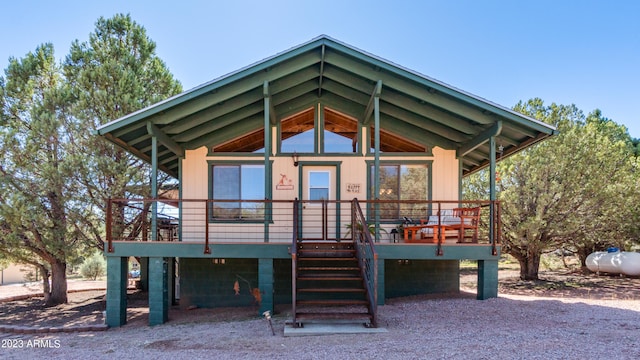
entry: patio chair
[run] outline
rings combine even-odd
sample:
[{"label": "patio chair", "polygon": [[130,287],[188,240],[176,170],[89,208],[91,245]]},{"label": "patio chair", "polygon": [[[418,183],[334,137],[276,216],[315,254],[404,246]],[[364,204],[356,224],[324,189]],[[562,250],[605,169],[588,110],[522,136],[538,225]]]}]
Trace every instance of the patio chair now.
[{"label": "patio chair", "polygon": [[458,243],[463,243],[467,242],[474,243],[478,243],[478,229],[480,214],[480,207],[474,207],[470,208],[457,208],[453,209],[453,216],[459,219],[459,223],[451,227],[458,230]]}]

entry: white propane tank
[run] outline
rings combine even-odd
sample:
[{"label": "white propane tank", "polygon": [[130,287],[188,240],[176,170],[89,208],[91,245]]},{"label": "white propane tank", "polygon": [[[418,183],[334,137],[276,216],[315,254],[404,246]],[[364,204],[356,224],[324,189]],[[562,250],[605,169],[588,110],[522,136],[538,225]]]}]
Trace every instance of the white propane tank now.
[{"label": "white propane tank", "polygon": [[617,252],[594,252],[587,257],[586,262],[587,267],[590,271],[597,272],[603,272],[616,274],[618,273],[630,276],[640,276],[640,253],[630,252]]}]

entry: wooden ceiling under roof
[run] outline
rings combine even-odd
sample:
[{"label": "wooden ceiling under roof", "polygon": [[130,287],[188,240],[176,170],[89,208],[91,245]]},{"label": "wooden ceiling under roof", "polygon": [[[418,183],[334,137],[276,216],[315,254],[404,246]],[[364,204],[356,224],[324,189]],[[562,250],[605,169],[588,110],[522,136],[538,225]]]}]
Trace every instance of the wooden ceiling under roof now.
[{"label": "wooden ceiling under roof", "polygon": [[[353,141],[354,143],[358,141],[358,121],[351,117],[329,108],[324,108],[324,129],[331,132]],[[313,129],[315,123],[314,108],[310,108],[280,121],[280,125],[281,139],[284,140]],[[212,148],[213,152],[255,152],[264,148],[264,130],[260,129]],[[385,130],[381,130],[381,151],[386,152],[426,152],[427,148],[422,145],[414,143]],[[374,139],[373,128],[371,128],[371,147],[375,144]]]}]

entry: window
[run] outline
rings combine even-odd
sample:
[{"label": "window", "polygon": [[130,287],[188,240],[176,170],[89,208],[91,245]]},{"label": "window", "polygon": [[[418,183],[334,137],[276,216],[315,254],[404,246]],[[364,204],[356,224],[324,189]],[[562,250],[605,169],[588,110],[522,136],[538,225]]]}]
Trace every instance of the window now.
[{"label": "window", "polygon": [[330,173],[327,171],[309,171],[309,200],[329,200],[329,191]]},{"label": "window", "polygon": [[424,201],[429,200],[429,166],[426,164],[419,164],[413,165],[403,164],[385,165],[380,165],[379,174],[379,194],[374,194],[374,180],[375,172],[374,165],[370,166],[370,185],[369,198],[390,201],[379,205],[379,209],[380,219],[387,220],[398,220],[407,217],[418,219],[422,218],[427,212],[427,203],[403,204],[395,203],[392,201],[407,200],[411,200]]},{"label": "window", "polygon": [[359,127],[357,119],[353,117],[325,107],[318,111],[316,107],[312,107],[281,120],[279,129],[280,153],[300,153],[304,154],[323,153],[357,153]]},{"label": "window", "polygon": [[[260,165],[238,164],[239,165],[212,165],[211,169],[212,189],[211,195],[213,200],[265,200],[264,186],[265,176],[264,165]],[[212,212],[211,216],[215,220],[237,219],[256,220],[264,219],[264,202],[259,202],[215,201],[212,205]]]}]

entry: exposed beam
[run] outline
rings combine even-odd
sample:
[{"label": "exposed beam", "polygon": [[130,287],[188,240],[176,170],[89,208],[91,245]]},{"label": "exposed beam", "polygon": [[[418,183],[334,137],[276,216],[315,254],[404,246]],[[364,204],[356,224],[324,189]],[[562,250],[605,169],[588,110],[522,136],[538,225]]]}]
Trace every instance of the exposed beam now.
[{"label": "exposed beam", "polygon": [[468,138],[464,134],[441,124],[429,118],[426,118],[405,109],[383,101],[381,104],[381,112],[426,130],[449,141],[462,142]]},{"label": "exposed beam", "polygon": [[385,83],[385,87],[395,88],[399,91],[413,96],[439,107],[480,124],[487,124],[495,122],[496,116],[492,114],[484,115],[480,109],[474,106],[465,103],[461,100],[447,97],[442,95],[437,92],[430,92],[427,86],[413,82],[394,74],[383,71],[376,71],[372,66],[339,54],[336,52],[328,52],[325,56],[325,61],[336,66],[350,71],[361,76],[372,80],[377,79],[381,80]]},{"label": "exposed beam", "polygon": [[304,83],[299,84],[296,86],[292,87],[287,91],[282,92],[273,96],[272,99],[273,105],[277,107],[283,103],[290,101],[300,96],[304,95],[308,93],[313,92],[315,97],[315,90],[317,86],[317,82],[315,80],[311,80]]},{"label": "exposed beam", "polygon": [[355,102],[348,98],[339,95],[332,92],[326,92],[320,101],[325,105],[330,108],[338,111],[357,119],[364,111],[364,105],[357,102]]},{"label": "exposed beam", "polygon": [[[358,103],[364,106],[368,103],[369,99],[368,95],[348,86],[346,86],[338,82],[333,81],[329,79],[326,79],[323,86],[324,90],[328,92],[333,93],[337,95]],[[356,117],[360,118],[361,114]]]},{"label": "exposed beam", "polygon": [[321,52],[320,71],[318,85],[318,97],[321,97],[322,95],[323,72],[324,70],[325,49],[325,45],[323,44],[321,48]]},{"label": "exposed beam", "polygon": [[269,88],[269,82],[265,80],[263,84],[263,95],[265,100],[264,105],[264,112],[268,112],[269,120],[270,125],[271,125],[275,126],[277,122],[276,114],[271,97],[270,91]]},{"label": "exposed beam", "polygon": [[[115,144],[119,147],[129,152],[137,157],[142,160],[150,164],[151,163],[151,159],[150,155],[126,143],[120,139],[113,137],[113,135],[106,133],[104,136],[110,141]],[[161,170],[172,176],[177,177],[177,174],[168,168],[160,167]]]},{"label": "exposed beam", "polygon": [[217,130],[249,117],[253,116],[262,112],[264,108],[264,104],[260,102],[256,102],[251,104],[202,124],[184,131],[174,136],[175,140],[179,142],[188,142],[203,135]]},{"label": "exposed beam", "polygon": [[502,129],[502,121],[497,121],[494,125],[488,128],[467,142],[456,151],[456,156],[459,158],[464,156],[477,148],[488,141],[493,137],[497,136],[501,133]]},{"label": "exposed beam", "polygon": [[375,98],[379,99],[381,94],[382,88],[382,81],[378,80],[372,92],[368,103],[364,113],[363,115],[362,122],[365,125],[367,125],[371,116],[374,111],[375,107]]},{"label": "exposed beam", "polygon": [[202,95],[168,109],[164,112],[157,115],[153,116],[153,122],[157,124],[168,124],[186,116],[193,114],[206,108],[244,93],[258,87],[262,87],[264,81],[271,81],[288,75],[320,62],[320,54],[313,52],[309,52],[291,60],[281,63],[267,71],[258,72],[230,83],[207,94]]},{"label": "exposed beam", "polygon": [[186,149],[196,149],[202,146],[214,146],[239,137],[250,132],[260,129],[264,126],[264,118],[263,114],[258,114],[254,116],[247,118],[242,121],[226,127],[214,132],[206,134],[184,144]]},{"label": "exposed beam", "polygon": [[417,144],[421,144],[427,146],[427,147],[438,146],[444,149],[455,149],[456,144],[440,137],[436,136],[434,137],[432,133],[430,133],[419,127],[414,126],[404,122],[401,122],[396,119],[381,113],[381,127],[385,130],[387,130],[399,137],[403,137]]},{"label": "exposed beam", "polygon": [[160,143],[180,157],[184,157],[185,155],[184,149],[177,143],[163,132],[157,126],[150,122],[147,122],[147,130],[149,134],[153,137],[157,138]]},{"label": "exposed beam", "polygon": [[179,121],[163,128],[167,134],[177,134],[186,131],[232,112],[236,110],[258,102],[262,104],[261,100],[263,99],[262,89],[257,88],[248,92],[230,99],[222,103],[213,104],[209,107],[191,115],[183,118]]}]

